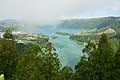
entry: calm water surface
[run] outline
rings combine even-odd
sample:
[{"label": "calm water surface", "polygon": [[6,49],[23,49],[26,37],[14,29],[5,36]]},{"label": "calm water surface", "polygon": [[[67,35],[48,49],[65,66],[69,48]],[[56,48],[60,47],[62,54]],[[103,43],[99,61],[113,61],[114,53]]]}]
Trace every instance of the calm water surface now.
[{"label": "calm water surface", "polygon": [[55,33],[58,32],[67,32],[73,34],[78,32],[85,31],[84,29],[71,29],[67,28],[69,29],[64,28],[66,29],[62,28],[48,27],[44,27],[42,28],[36,29],[35,33],[36,32],[39,32],[44,33],[51,36],[58,36],[59,38],[52,40],[51,41],[56,49],[60,60],[63,66],[69,66],[74,67],[74,65],[76,65],[80,60],[80,58],[82,54],[81,49],[83,48],[83,44],[78,44],[75,42],[71,40],[70,40],[68,36],[66,36],[60,35]]}]

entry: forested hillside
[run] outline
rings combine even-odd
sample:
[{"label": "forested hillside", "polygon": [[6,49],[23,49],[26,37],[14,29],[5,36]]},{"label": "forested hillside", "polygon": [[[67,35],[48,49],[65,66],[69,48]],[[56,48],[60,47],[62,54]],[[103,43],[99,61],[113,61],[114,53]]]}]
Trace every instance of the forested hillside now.
[{"label": "forested hillside", "polygon": [[12,34],[10,33],[12,32],[5,32],[3,36],[2,42],[0,45],[0,74],[2,74],[2,79],[5,78],[5,80],[119,80],[120,76],[119,74],[120,72],[120,59],[119,61],[120,53],[120,43],[118,47],[117,46],[117,51],[114,51],[114,50],[106,35],[107,34],[102,34],[101,39],[100,37],[99,43],[97,43],[94,41],[88,41],[82,51],[84,54],[80,59],[80,61],[75,65],[75,72],[71,67],[67,66],[62,66],[60,61],[59,60],[57,52],[56,54],[56,50],[54,47],[51,42],[46,43],[46,46],[42,46],[41,44],[35,44],[28,47],[24,50],[22,54],[17,54],[20,52],[17,52],[16,47],[16,43]]},{"label": "forested hillside", "polygon": [[95,28],[102,28],[108,26],[113,23],[115,23],[115,22],[120,20],[120,17],[101,17],[103,18],[98,18],[84,19],[69,19],[61,20],[61,23],[57,26],[65,28],[74,28],[83,29],[81,28],[86,29],[90,28],[88,29]]}]

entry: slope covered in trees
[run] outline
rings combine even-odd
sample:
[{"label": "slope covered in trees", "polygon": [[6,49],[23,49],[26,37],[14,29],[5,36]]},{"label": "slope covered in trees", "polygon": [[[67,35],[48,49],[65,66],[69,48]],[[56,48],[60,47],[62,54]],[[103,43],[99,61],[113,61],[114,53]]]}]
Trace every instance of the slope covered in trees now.
[{"label": "slope covered in trees", "polygon": [[6,31],[4,35],[2,36],[5,37],[1,40],[0,49],[0,74],[4,74],[6,80],[10,80],[11,77],[15,70],[16,65],[17,61],[16,45],[16,41],[15,43],[14,38],[12,34],[10,33],[12,32]]},{"label": "slope covered in trees", "polygon": [[73,80],[118,80],[120,76],[119,74],[120,70],[119,72],[120,67],[118,67],[119,65],[119,47],[118,50],[116,53],[117,54],[115,54],[113,49],[111,45],[108,40],[107,36],[104,34],[102,34],[102,35],[97,46],[95,47],[94,43],[93,42],[89,42],[83,50],[83,52],[87,53],[87,54],[89,53],[87,60],[86,58],[81,58],[80,62],[76,65],[76,72],[74,77],[75,79]]},{"label": "slope covered in trees", "polygon": [[101,17],[103,18],[98,18],[84,19],[69,19],[61,20],[61,23],[57,26],[59,27],[68,28],[72,28],[85,29],[97,28],[101,28],[106,27],[114,23],[115,23],[115,22],[120,20],[120,17]]},{"label": "slope covered in trees", "polygon": [[39,44],[35,44],[28,47],[23,51],[23,54],[18,54],[16,47],[16,43],[14,40],[14,36],[8,31],[6,31],[3,36],[4,36],[0,44],[0,74],[4,74],[5,80],[119,80],[120,76],[119,73],[120,75],[120,43],[116,52],[114,51],[112,46],[107,37],[106,34],[102,34],[100,39],[98,43],[97,43],[94,41],[89,41],[83,50],[84,55],[81,58],[77,65],[75,65],[75,72],[71,67],[67,66],[62,66],[59,60],[58,55],[56,52],[55,48],[53,47],[52,43],[49,42],[45,45],[43,46]]}]

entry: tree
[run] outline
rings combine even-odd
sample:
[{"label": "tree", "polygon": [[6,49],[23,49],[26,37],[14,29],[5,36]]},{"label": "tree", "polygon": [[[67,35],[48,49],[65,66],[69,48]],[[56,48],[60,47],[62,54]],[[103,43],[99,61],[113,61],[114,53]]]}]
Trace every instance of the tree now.
[{"label": "tree", "polygon": [[107,37],[106,34],[102,34],[98,44],[98,47],[94,54],[93,54],[91,58],[91,62],[93,63],[93,67],[95,75],[95,79],[98,80],[113,80],[111,79],[113,66],[114,56],[114,51],[110,43],[109,42]]},{"label": "tree", "polygon": [[114,70],[113,79],[115,80],[119,80],[120,78],[120,43],[119,41],[119,46],[117,52],[116,50],[115,59],[115,63]]},{"label": "tree", "polygon": [[41,73],[40,69],[39,71],[39,66],[41,69],[41,62],[38,56],[38,52],[41,50],[40,46],[35,45],[31,47],[26,50],[25,51],[23,55],[19,57],[21,58],[18,59],[18,61],[16,69],[16,73],[14,74],[16,74],[13,79],[14,80],[18,79],[19,80],[45,80],[42,74]]},{"label": "tree", "polygon": [[89,68],[88,61],[87,61],[83,59],[81,59],[79,63],[75,66],[75,71],[76,71],[74,76],[73,77],[74,80],[89,80],[90,76],[89,78]]},{"label": "tree", "polygon": [[[82,49],[82,52],[87,54],[88,58],[88,62],[89,61],[92,55],[96,49],[97,48],[96,45],[95,41],[88,41],[86,45],[85,44],[85,48]],[[86,56],[85,55],[80,58],[84,57],[85,59]]]},{"label": "tree", "polygon": [[67,66],[66,66],[62,68],[62,73],[61,71],[63,79],[64,80],[72,80],[73,75],[73,71],[71,67]]},{"label": "tree", "polygon": [[59,59],[57,53],[55,53],[53,48],[51,44],[52,43],[49,43],[45,46],[47,47],[43,47],[39,45],[34,45],[26,50],[23,55],[22,55],[18,61],[16,69],[16,77],[15,75],[14,80],[16,79],[21,80],[57,80],[57,79],[61,80],[60,69],[60,64]]},{"label": "tree", "polygon": [[116,59],[116,65],[120,65],[120,40],[119,43],[118,49],[115,55]]},{"label": "tree", "polygon": [[6,31],[3,36],[3,39],[1,40],[0,53],[0,74],[4,74],[6,80],[10,80],[11,77],[14,72],[14,70],[16,66],[17,57],[16,50],[16,44],[14,40],[14,38],[11,32],[7,31]]},{"label": "tree", "polygon": [[44,49],[43,47],[42,51],[39,55],[39,57],[43,60],[41,60],[43,64],[43,68],[42,69],[44,70],[43,73],[45,76],[45,80],[58,80],[56,79],[61,80],[60,69],[61,65],[57,54],[55,51],[55,49],[52,45],[52,43],[48,43],[48,44]]},{"label": "tree", "polygon": [[[96,45],[95,41],[88,41],[86,45],[85,44],[85,48],[83,48],[82,52],[85,53],[81,58],[80,62],[75,66],[75,68],[76,72],[74,76],[74,80],[95,80],[93,76],[94,75],[93,71],[94,72],[93,68],[93,64],[91,60],[91,58],[94,53],[96,49]],[[86,54],[88,55],[85,55]]]},{"label": "tree", "polygon": [[107,36],[105,35],[107,34],[102,34],[97,47],[93,43],[89,42],[83,50],[84,52],[88,54],[88,59],[85,58],[87,57],[82,57],[80,62],[76,65],[76,79],[74,80],[112,80],[111,76],[113,75],[113,68],[114,56],[114,52],[112,47],[108,40]]}]

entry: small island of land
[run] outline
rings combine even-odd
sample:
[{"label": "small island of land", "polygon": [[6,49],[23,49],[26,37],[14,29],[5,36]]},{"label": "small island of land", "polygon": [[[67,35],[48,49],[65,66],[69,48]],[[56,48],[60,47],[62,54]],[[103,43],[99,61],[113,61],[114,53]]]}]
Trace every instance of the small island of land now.
[{"label": "small island of land", "polygon": [[56,32],[56,34],[65,35],[69,35],[70,36],[72,34],[65,32]]}]

